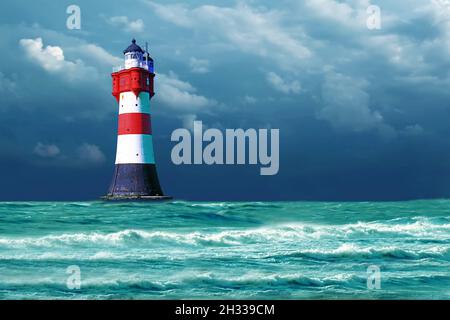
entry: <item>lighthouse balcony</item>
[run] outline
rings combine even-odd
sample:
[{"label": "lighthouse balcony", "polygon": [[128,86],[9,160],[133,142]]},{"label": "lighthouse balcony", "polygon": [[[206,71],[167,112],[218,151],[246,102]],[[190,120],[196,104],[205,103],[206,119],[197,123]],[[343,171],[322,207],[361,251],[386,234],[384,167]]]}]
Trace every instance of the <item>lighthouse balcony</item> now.
[{"label": "lighthouse balcony", "polygon": [[120,71],[112,73],[112,93],[116,98],[118,102],[120,93],[130,91],[134,92],[137,97],[140,92],[149,92],[151,98],[154,94],[154,74],[142,68],[132,68],[130,69],[124,69]]}]

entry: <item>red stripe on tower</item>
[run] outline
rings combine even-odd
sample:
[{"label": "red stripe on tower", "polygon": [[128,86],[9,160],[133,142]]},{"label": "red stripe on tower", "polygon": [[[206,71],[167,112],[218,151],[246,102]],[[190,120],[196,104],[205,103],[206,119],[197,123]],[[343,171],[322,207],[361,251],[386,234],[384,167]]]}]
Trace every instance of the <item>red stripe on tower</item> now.
[{"label": "red stripe on tower", "polygon": [[127,113],[119,115],[118,128],[118,135],[133,134],[152,134],[151,125],[150,114],[144,113]]}]

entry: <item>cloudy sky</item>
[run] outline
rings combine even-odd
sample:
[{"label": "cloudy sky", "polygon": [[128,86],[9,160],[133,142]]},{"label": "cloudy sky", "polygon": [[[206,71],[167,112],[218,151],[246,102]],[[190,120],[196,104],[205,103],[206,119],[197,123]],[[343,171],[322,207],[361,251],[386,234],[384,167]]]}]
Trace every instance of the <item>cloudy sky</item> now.
[{"label": "cloudy sky", "polygon": [[[89,200],[105,194],[112,177],[115,156],[117,111],[116,102],[111,93],[111,72],[113,66],[121,64],[123,50],[134,36],[141,45],[147,40],[156,65],[156,95],[153,100],[153,126],[157,165],[162,186],[166,193],[182,199],[209,200],[393,200],[450,196],[450,0],[370,0],[190,1],[76,1],[29,1],[17,0],[0,3],[0,130],[1,200]],[[191,127],[193,120],[202,120],[205,125],[216,128],[280,128],[280,172],[274,176],[259,176],[259,166],[175,166],[170,159],[172,130],[182,127]],[[76,3],[81,9],[81,30],[71,30],[66,27],[67,7]],[[381,30],[367,29],[368,8],[371,4],[381,7]]]}]

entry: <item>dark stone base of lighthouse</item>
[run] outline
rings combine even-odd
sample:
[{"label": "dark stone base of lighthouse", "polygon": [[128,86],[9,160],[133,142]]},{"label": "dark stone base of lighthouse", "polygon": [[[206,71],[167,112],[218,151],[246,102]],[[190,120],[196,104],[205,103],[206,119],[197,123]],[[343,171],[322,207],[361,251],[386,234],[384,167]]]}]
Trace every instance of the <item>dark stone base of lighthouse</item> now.
[{"label": "dark stone base of lighthouse", "polygon": [[116,164],[114,176],[108,193],[103,199],[108,200],[167,200],[172,198],[164,195],[160,186],[156,170],[156,166],[153,164]]}]

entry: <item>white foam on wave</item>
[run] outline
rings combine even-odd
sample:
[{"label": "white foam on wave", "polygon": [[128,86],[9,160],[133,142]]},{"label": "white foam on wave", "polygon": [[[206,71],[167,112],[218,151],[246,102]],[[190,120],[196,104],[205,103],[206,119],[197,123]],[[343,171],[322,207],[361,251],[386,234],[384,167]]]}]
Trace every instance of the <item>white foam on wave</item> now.
[{"label": "white foam on wave", "polygon": [[116,246],[127,245],[131,243],[144,245],[164,243],[186,245],[217,245],[234,246],[264,243],[280,244],[291,243],[302,240],[318,241],[323,239],[348,240],[365,237],[372,240],[378,236],[383,237],[410,237],[420,239],[433,239],[444,241],[450,238],[450,224],[437,224],[425,218],[416,218],[406,223],[392,222],[360,222],[351,224],[337,225],[299,224],[298,223],[277,225],[269,227],[242,229],[238,228],[225,230],[218,228],[210,230],[202,230],[190,232],[156,231],[148,231],[136,229],[128,229],[111,233],[102,233],[96,232],[52,234],[39,237],[0,237],[0,246],[7,247],[42,247],[84,245],[105,245]]},{"label": "white foam on wave", "polygon": [[375,246],[375,245],[363,247],[353,243],[346,243],[348,244],[343,244],[336,248],[326,249],[306,249],[288,253],[286,255],[295,256],[306,256],[318,258],[341,257],[339,258],[348,257],[352,258],[359,257],[361,258],[366,257],[385,257],[390,256],[394,258],[419,259],[429,257],[441,257],[448,254],[450,251],[450,247],[448,246],[396,246],[392,245],[386,246]]},{"label": "white foam on wave", "polygon": [[247,272],[241,275],[236,276],[231,274],[218,273],[212,272],[187,272],[178,274],[176,277],[169,279],[170,283],[177,286],[184,285],[192,286],[197,285],[228,287],[263,286],[272,287],[281,286],[279,287],[293,286],[318,287],[331,285],[348,284],[352,282],[359,281],[360,276],[351,272],[346,273],[322,274],[323,275],[308,273],[288,273],[258,272]]}]

